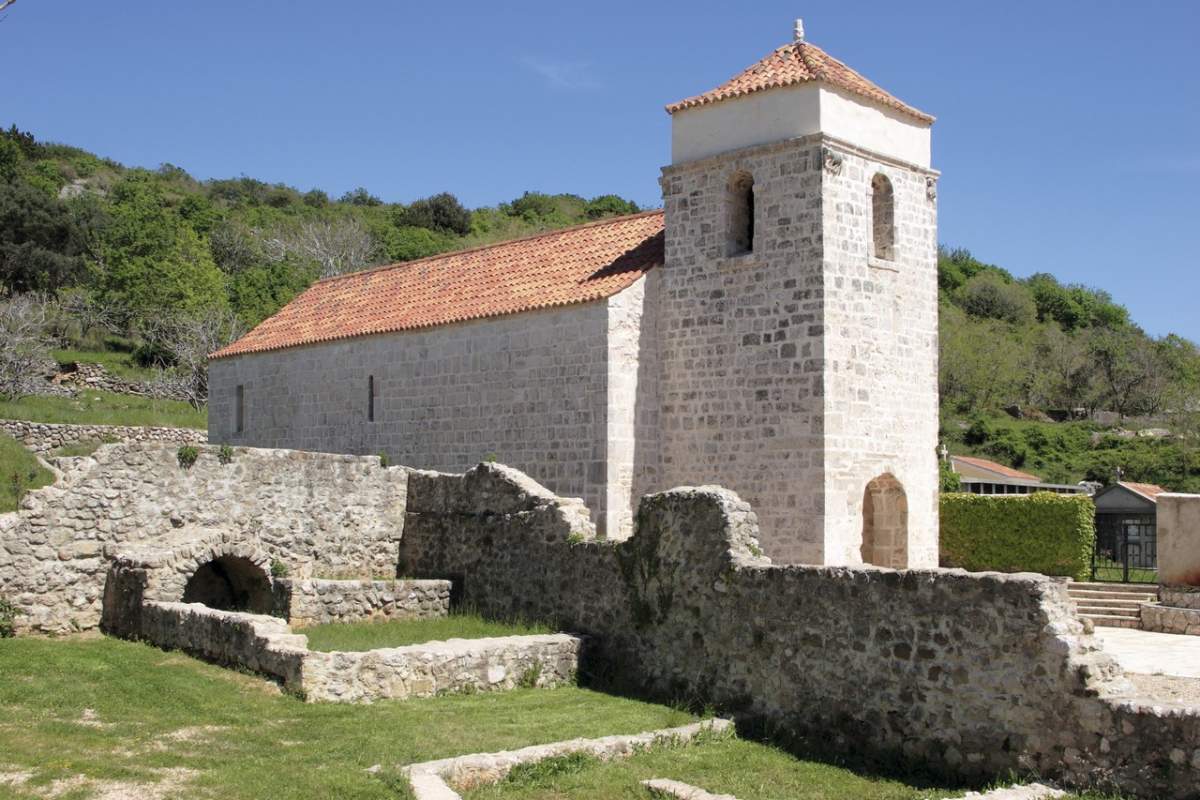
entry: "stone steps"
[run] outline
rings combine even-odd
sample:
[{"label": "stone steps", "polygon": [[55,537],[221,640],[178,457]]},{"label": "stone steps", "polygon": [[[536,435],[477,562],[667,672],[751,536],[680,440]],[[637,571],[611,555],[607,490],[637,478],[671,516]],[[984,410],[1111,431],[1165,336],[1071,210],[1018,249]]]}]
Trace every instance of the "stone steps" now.
[{"label": "stone steps", "polygon": [[1081,618],[1090,619],[1095,626],[1134,628],[1140,628],[1141,609],[1143,605],[1157,601],[1157,587],[1153,585],[1088,582],[1070,582],[1068,586],[1068,594],[1075,603],[1077,612]]}]

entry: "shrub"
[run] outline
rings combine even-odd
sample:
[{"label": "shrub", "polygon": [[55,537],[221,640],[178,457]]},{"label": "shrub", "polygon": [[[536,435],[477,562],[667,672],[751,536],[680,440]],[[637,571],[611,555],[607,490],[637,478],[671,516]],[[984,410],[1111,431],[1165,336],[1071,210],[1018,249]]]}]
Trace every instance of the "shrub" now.
[{"label": "shrub", "polygon": [[1035,572],[1084,580],[1088,577],[1094,540],[1094,507],[1090,498],[1079,495],[1061,495],[1045,492],[1026,496],[991,496],[964,494],[944,494],[940,500],[941,526],[940,540],[942,564],[974,571]]},{"label": "shrub", "polygon": [[188,469],[194,465],[198,458],[199,452],[197,447],[192,445],[183,445],[177,449],[177,459],[181,468]]},{"label": "shrub", "polygon": [[12,638],[15,634],[15,626],[16,608],[11,602],[0,596],[0,638]]},{"label": "shrub", "polygon": [[230,445],[226,444],[222,444],[218,451],[218,457],[219,463],[225,465],[229,464],[233,461],[234,451]]},{"label": "shrub", "polygon": [[381,452],[377,455],[380,461],[380,466],[384,468],[388,468],[390,463],[389,458],[386,452]]},{"label": "shrub", "polygon": [[273,559],[270,564],[270,573],[273,578],[286,578],[289,573],[289,570],[286,564],[277,559]]}]

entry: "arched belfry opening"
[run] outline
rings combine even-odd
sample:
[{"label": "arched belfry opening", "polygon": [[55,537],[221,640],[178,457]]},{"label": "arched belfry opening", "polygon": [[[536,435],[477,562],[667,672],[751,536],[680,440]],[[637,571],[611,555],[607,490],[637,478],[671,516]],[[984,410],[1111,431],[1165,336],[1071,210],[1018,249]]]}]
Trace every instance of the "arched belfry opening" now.
[{"label": "arched belfry opening", "polygon": [[743,255],[754,251],[755,210],[754,181],[750,172],[738,171],[731,176],[727,188],[727,231],[726,254],[730,256]]},{"label": "arched belfry opening", "polygon": [[906,568],[908,563],[908,508],[906,494],[900,482],[892,474],[886,473],[870,481],[865,488],[863,500],[863,523],[861,555],[863,563],[898,569]]},{"label": "arched belfry opening", "polygon": [[182,601],[186,603],[201,603],[213,609],[269,614],[273,608],[273,597],[270,581],[266,573],[252,561],[244,557],[227,555],[219,557],[200,566],[189,579],[185,587]]},{"label": "arched belfry opening", "polygon": [[881,172],[872,177],[871,188],[873,254],[876,259],[894,261],[895,249],[895,219],[894,194],[891,181]]}]

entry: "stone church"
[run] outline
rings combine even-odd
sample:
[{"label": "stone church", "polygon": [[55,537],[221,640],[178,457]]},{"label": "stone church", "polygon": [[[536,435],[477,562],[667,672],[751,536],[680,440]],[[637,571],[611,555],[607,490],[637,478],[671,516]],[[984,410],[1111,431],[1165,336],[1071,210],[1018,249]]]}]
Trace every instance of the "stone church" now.
[{"label": "stone church", "polygon": [[672,121],[671,163],[661,171],[663,209],[321,280],[237,342],[211,356],[209,434],[214,443],[384,455],[393,463],[452,472],[489,459],[518,467],[557,493],[585,498],[600,532],[615,539],[630,535],[639,496],[679,485],[721,484],[750,501],[760,517],[762,545],[776,562],[924,567],[937,566],[937,371],[936,180],[930,159],[932,117],[908,105],[806,40],[799,24],[792,40],[719,87],[666,106]]}]

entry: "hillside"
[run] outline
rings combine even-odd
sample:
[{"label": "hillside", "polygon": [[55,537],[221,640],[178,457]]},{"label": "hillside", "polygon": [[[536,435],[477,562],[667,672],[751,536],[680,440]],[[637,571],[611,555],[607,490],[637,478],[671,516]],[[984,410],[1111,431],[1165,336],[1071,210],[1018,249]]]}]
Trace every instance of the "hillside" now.
[{"label": "hillside", "polygon": [[[43,317],[47,340],[32,345],[44,357],[53,347],[129,369],[165,367],[164,380],[175,380],[202,405],[206,390],[204,355],[271,314],[316,279],[381,263],[406,260],[639,210],[616,194],[590,198],[529,192],[501,205],[467,210],[452,194],[442,193],[407,204],[385,203],[362,187],[338,198],[246,177],[200,181],[168,163],[155,170],[130,168],[77,148],[40,141],[15,127],[0,132],[0,281],[7,296],[39,299],[35,309],[0,314],[0,328],[19,329],[30,314]],[[1104,291],[1062,283],[1046,273],[1019,280],[1000,267],[982,263],[965,250],[940,251],[942,438],[953,452],[978,454],[1038,473],[1051,481],[1109,480],[1119,465],[1130,479],[1158,482],[1172,489],[1200,489],[1196,431],[1200,429],[1200,359],[1194,344],[1179,337],[1149,338],[1129,317],[1128,311]],[[0,395],[20,394],[16,372],[29,361],[0,356]],[[1171,435],[1138,436],[1149,429],[1168,429]]]}]

